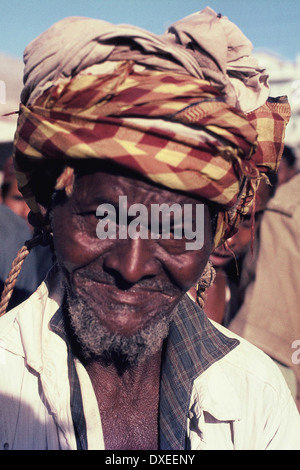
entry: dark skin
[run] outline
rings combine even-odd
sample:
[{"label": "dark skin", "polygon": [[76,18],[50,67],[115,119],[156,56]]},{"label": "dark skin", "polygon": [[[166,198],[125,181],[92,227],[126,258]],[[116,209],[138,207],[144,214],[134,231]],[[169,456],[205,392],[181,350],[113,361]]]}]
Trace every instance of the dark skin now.
[{"label": "dark skin", "polygon": [[[58,258],[68,271],[74,291],[80,294],[93,310],[95,316],[112,332],[117,332],[128,337],[143,328],[156,317],[158,311],[162,309],[169,315],[183,295],[200,277],[209,257],[212,247],[212,236],[209,210],[205,205],[205,237],[204,246],[199,250],[185,250],[185,238],[180,240],[168,239],[113,239],[99,240],[96,235],[96,228],[98,221],[95,216],[98,205],[105,202],[118,207],[119,196],[126,195],[128,199],[128,206],[138,202],[143,204],[150,210],[151,204],[174,203],[199,205],[199,200],[155,186],[143,180],[138,180],[133,176],[107,173],[102,171],[97,172],[77,177],[73,194],[64,203],[56,205],[53,212],[53,230],[55,250]],[[155,353],[145,359],[134,368],[130,367],[121,372],[114,362],[106,366],[98,359],[90,360],[86,367],[95,391],[100,411],[106,449],[158,449],[158,411],[160,374],[162,345],[161,341]]]},{"label": "dark skin", "polygon": [[133,370],[129,368],[121,376],[114,366],[103,367],[96,361],[89,363],[86,367],[95,391],[100,413],[106,449],[119,450],[154,450],[158,448],[158,413],[161,347],[156,355],[139,365]]}]

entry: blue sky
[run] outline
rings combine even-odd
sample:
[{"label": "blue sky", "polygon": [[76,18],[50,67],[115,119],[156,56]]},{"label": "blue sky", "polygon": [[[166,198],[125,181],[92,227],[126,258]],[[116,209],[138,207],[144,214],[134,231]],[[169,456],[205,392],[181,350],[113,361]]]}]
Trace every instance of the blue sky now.
[{"label": "blue sky", "polygon": [[300,52],[300,0],[205,0],[62,0],[0,0],[0,52],[8,54],[21,58],[24,48],[29,42],[55,22],[63,17],[76,15],[100,18],[113,23],[127,23],[136,25],[158,34],[162,33],[169,24],[203,8],[208,5],[216,11],[220,12],[237,24],[252,42],[255,49],[265,48],[293,61]]}]

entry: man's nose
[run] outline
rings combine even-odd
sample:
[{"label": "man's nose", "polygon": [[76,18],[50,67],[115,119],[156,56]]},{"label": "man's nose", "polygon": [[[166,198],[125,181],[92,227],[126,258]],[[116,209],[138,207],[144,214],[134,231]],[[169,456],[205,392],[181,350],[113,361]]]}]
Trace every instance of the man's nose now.
[{"label": "man's nose", "polygon": [[155,249],[151,240],[138,238],[136,239],[116,240],[116,242],[105,258],[104,264],[106,268],[116,271],[127,283],[134,284],[136,283],[144,278],[155,276],[159,270],[159,262],[155,257]]}]

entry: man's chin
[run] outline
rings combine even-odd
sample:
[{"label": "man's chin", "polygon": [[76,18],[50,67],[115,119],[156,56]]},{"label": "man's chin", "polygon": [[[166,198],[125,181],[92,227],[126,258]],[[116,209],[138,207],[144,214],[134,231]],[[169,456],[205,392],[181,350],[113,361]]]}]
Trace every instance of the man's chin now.
[{"label": "man's chin", "polygon": [[80,298],[67,291],[67,304],[68,316],[73,336],[75,336],[80,356],[87,362],[93,360],[99,361],[104,365],[114,364],[118,369],[134,368],[148,357],[158,352],[162,345],[163,341],[167,335],[172,317],[172,315],[161,315],[149,321],[147,325],[139,331],[130,335],[124,335],[110,331],[106,326],[101,323],[97,314]]}]

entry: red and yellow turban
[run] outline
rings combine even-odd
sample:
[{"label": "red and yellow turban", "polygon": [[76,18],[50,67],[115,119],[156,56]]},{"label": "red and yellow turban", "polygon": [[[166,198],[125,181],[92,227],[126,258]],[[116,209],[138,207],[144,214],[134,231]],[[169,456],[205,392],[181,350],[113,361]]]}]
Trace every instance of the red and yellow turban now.
[{"label": "red and yellow turban", "polygon": [[67,77],[62,77],[55,83],[45,87],[32,102],[21,104],[15,142],[14,158],[19,187],[32,211],[39,213],[38,196],[32,182],[38,172],[41,179],[46,178],[44,169],[59,162],[71,167],[76,161],[84,159],[110,160],[135,171],[152,181],[173,190],[180,190],[216,204],[220,207],[215,238],[215,247],[221,243],[236,230],[243,215],[247,213],[252,203],[255,191],[262,175],[277,170],[283,148],[284,130],[289,118],[290,108],[284,99],[267,102],[256,110],[246,113],[232,105],[222,86],[217,86],[205,77],[201,78],[179,70],[168,71],[136,66],[136,59],[120,60],[116,57],[114,70],[106,73],[77,73]]}]

